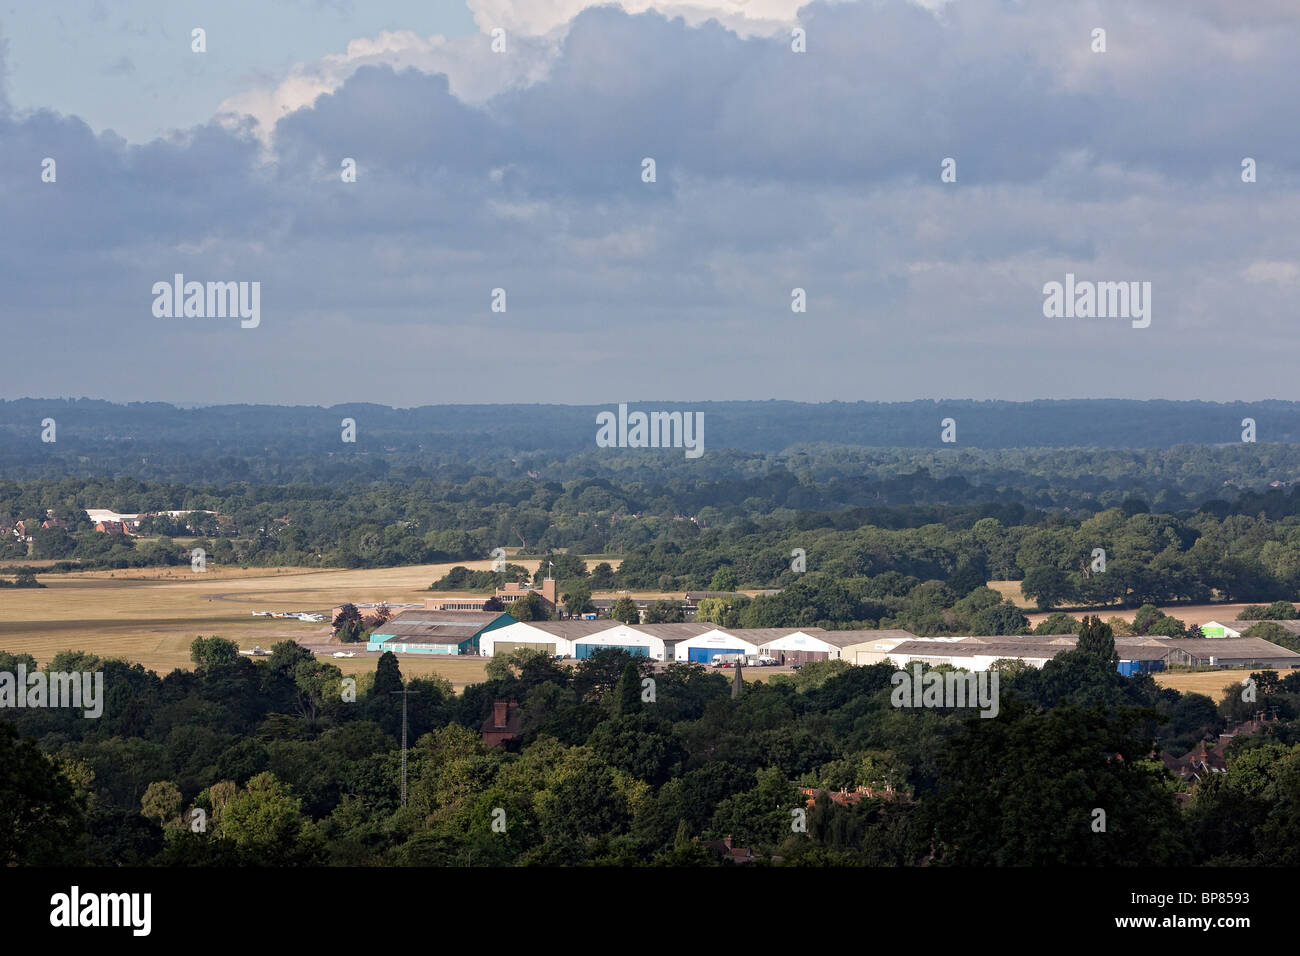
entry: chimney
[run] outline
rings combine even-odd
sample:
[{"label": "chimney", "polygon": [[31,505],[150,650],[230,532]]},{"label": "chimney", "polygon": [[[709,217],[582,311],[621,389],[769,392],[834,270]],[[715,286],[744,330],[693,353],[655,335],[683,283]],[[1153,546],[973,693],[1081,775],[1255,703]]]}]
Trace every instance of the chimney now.
[{"label": "chimney", "polygon": [[503,700],[498,700],[493,702],[493,727],[500,729],[504,729],[507,724],[508,703]]}]

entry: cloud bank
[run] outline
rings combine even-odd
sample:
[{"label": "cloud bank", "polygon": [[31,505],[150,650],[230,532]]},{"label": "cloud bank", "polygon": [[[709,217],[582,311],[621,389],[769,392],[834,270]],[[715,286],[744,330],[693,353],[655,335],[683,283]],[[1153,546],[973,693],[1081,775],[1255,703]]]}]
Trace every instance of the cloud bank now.
[{"label": "cloud bank", "polygon": [[[1300,21],[1285,3],[1255,5],[1243,19],[1225,3],[1089,2],[1073,5],[963,0],[929,9],[903,0],[795,5],[761,0],[644,12],[565,0],[472,0],[482,35],[453,42],[398,32],[352,43],[344,54],[297,68],[272,86],[230,99],[210,123],[138,146],[53,113],[0,114],[5,333],[16,361],[0,394],[235,402],[619,401],[721,398],[859,399],[1089,397],[1300,398],[1291,370],[1296,275],[1300,274],[1300,116],[1290,80]],[[179,272],[198,280],[261,281],[263,321],[256,331],[218,320],[154,319],[149,288]],[[1041,287],[1071,272],[1087,280],[1152,282],[1153,323],[1140,331],[1121,321],[1044,319]],[[493,24],[507,30],[507,53],[491,51]],[[57,160],[57,182],[40,182],[43,158]],[[807,312],[791,312],[792,289],[805,289]],[[340,180],[343,159],[356,160],[357,182]],[[943,159],[955,160],[956,182],[939,181]],[[1106,29],[1106,53],[1091,51],[1095,28]],[[1242,182],[1243,158],[1256,161],[1257,181]],[[505,289],[507,311],[491,311],[493,289]],[[806,53],[791,50],[794,27],[805,31]],[[656,182],[643,182],[644,159],[655,160]]]}]

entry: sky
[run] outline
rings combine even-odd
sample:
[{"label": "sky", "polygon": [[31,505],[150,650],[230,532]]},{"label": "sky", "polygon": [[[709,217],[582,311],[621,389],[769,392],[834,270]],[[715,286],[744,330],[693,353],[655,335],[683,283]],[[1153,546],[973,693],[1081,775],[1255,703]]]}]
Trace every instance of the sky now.
[{"label": "sky", "polygon": [[[0,398],[71,397],[186,403],[594,403],[752,399],[905,401],[920,398],[1300,399],[1296,301],[1300,288],[1300,108],[1292,64],[1300,39],[1300,5],[1288,0],[1085,0],[1067,5],[1046,0],[706,0],[599,5],[580,0],[270,0],[211,3],[69,0],[58,4],[0,4],[0,331],[6,356]],[[1045,314],[1044,288],[1074,280],[1149,288],[1149,320]],[[180,273],[186,282],[258,283],[257,324],[230,317],[167,315],[156,290]]]}]

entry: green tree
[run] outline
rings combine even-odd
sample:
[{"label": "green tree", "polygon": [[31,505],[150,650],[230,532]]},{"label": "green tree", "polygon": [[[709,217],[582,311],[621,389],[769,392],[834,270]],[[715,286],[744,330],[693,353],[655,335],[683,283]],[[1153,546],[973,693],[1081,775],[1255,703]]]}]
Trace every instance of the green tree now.
[{"label": "green tree", "polygon": [[225,808],[220,825],[221,835],[231,840],[250,857],[266,865],[313,862],[319,856],[319,849],[312,838],[309,821],[302,814],[300,799],[272,773],[261,773],[250,779],[246,788],[236,794]]},{"label": "green tree", "polygon": [[1058,567],[1049,566],[1035,568],[1027,572],[1021,586],[1021,590],[1025,597],[1035,601],[1039,610],[1048,611],[1059,604],[1067,603],[1073,596],[1074,588],[1068,575]]},{"label": "green tree", "polygon": [[376,668],[374,684],[371,693],[372,697],[382,698],[394,692],[400,692],[403,688],[403,681],[398,660],[395,654],[386,650],[379,659]]},{"label": "green tree", "polygon": [[190,655],[192,662],[201,670],[210,671],[235,664],[239,659],[238,645],[232,641],[214,636],[209,638],[196,637],[191,644]]},{"label": "green tree", "polygon": [[66,865],[77,861],[73,857],[77,836],[83,825],[83,810],[76,800],[71,784],[33,742],[21,738],[8,721],[0,720],[0,866],[27,865]]},{"label": "green tree", "polygon": [[151,783],[146,789],[141,801],[142,814],[164,828],[174,828],[181,825],[181,813],[183,802],[181,791],[170,781],[162,780]]},{"label": "green tree", "polygon": [[593,590],[611,590],[615,585],[615,573],[610,562],[600,562],[591,570],[589,584]]},{"label": "green tree", "polygon": [[681,602],[665,600],[656,600],[647,606],[644,624],[666,623],[680,623],[684,621],[684,611]]},{"label": "green tree", "polygon": [[620,678],[615,699],[617,703],[616,712],[623,715],[638,713],[641,709],[641,677],[640,670],[634,661],[628,661]]},{"label": "green tree", "polygon": [[362,616],[358,608],[353,603],[345,603],[335,615],[332,624],[335,631],[337,633],[350,626],[353,632],[359,632],[363,625]]},{"label": "green tree", "polygon": [[921,806],[926,827],[934,833],[936,863],[972,866],[1163,866],[1190,862],[1181,819],[1173,801],[1163,766],[1148,759],[1154,745],[1149,733],[1149,712],[1127,707],[1113,717],[1102,710],[1062,706],[1043,713],[1012,700],[1005,701],[997,720],[968,719],[963,732],[946,743],[939,756],[936,793]]},{"label": "green tree", "polygon": [[1072,633],[1077,635],[1081,627],[1081,623],[1077,618],[1062,612],[1055,612],[1040,622],[1034,629],[1034,635],[1047,635]]},{"label": "green tree", "polygon": [[710,584],[710,590],[718,591],[733,592],[739,584],[735,569],[728,565],[723,565],[714,574]]},{"label": "green tree", "polygon": [[552,613],[545,603],[536,593],[531,592],[508,605],[507,612],[518,621],[533,621],[548,620],[552,618]]},{"label": "green tree", "polygon": [[616,600],[611,613],[612,618],[631,624],[640,623],[640,612],[634,600],[628,596],[622,596]]},{"label": "green tree", "polygon": [[972,627],[976,633],[990,635],[1014,635],[1023,634],[1028,631],[1028,620],[1018,607],[1008,601],[977,612],[972,619]]},{"label": "green tree", "polygon": [[1080,628],[1076,650],[1089,658],[1110,664],[1118,662],[1112,628],[1095,615],[1085,617]]},{"label": "green tree", "polygon": [[1151,633],[1151,629],[1166,616],[1157,607],[1151,604],[1143,604],[1136,613],[1133,622],[1133,632],[1138,635],[1145,635]]},{"label": "green tree", "polygon": [[592,593],[590,587],[583,581],[574,581],[569,586],[563,597],[567,612],[574,617],[594,610],[591,597]]}]

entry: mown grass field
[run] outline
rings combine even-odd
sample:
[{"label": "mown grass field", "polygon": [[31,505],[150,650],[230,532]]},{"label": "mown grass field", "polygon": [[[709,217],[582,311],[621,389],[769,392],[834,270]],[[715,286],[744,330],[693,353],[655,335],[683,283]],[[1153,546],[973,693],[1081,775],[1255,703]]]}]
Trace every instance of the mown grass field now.
[{"label": "mown grass field", "polygon": [[[236,641],[242,650],[292,639],[319,646],[328,639],[328,625],[252,616],[254,610],[325,612],[344,601],[414,603],[435,594],[425,589],[457,563],[477,570],[490,569],[490,560],[380,569],[218,568],[197,574],[187,567],[40,575],[44,589],[0,589],[0,650],[33,655],[42,666],[62,650],[79,650],[135,662],[163,675],[176,667],[190,669],[189,646],[195,637],[217,635]],[[485,662],[475,659],[402,656],[401,667],[407,675],[441,675],[458,687],[485,679]],[[1161,685],[1221,698],[1224,687],[1241,682],[1243,671],[1156,675]],[[1189,623],[1234,619],[1241,605],[1203,605],[1165,609]],[[374,670],[375,657],[331,658],[347,675]],[[745,680],[764,680],[786,669],[746,668]],[[1019,582],[990,582],[1007,596],[1019,595]],[[515,562],[535,570],[537,561],[513,558]],[[1134,611],[1105,612],[1131,619]],[[680,598],[680,594],[665,593],[646,597]],[[1034,623],[1045,615],[1035,612],[1027,615]]]},{"label": "mown grass field", "polygon": [[[188,647],[195,637],[217,635],[236,641],[243,650],[292,638],[320,642],[328,638],[328,625],[252,616],[254,610],[325,612],[344,601],[414,603],[434,593],[425,589],[454,565],[442,564],[366,570],[277,568],[213,568],[198,574],[186,567],[41,575],[42,589],[6,589],[0,592],[0,650],[30,653],[43,665],[61,650],[81,650],[137,662],[160,673],[191,666]],[[436,661],[403,656],[402,669],[410,674],[440,673],[458,684],[482,678],[483,662],[459,660]],[[337,659],[345,673],[374,669],[374,658]],[[476,569],[489,569],[491,561],[455,562]],[[537,562],[518,561],[535,569]]]}]

